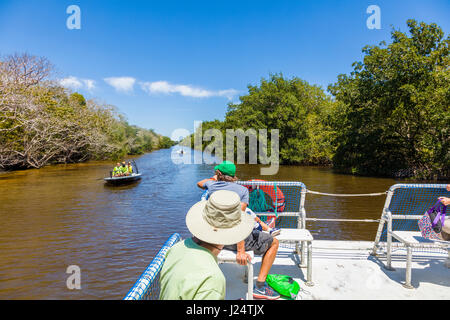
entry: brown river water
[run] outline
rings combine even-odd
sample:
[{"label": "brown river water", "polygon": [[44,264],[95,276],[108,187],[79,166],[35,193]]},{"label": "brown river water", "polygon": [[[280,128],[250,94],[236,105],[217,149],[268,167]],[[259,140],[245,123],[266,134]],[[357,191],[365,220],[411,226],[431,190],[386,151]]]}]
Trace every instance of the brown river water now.
[{"label": "brown river water", "polygon": [[[185,214],[194,203],[200,200],[201,190],[196,187],[196,181],[213,176],[213,165],[201,164],[176,164],[171,161],[171,150],[159,150],[134,159],[143,177],[140,182],[127,186],[111,187],[104,184],[103,177],[107,176],[115,163],[109,162],[92,162],[80,164],[50,166],[37,170],[18,171],[0,174],[0,299],[122,299],[170,235],[177,231],[183,238],[189,236],[184,220]],[[238,165],[238,176],[241,180],[256,179],[287,181],[301,181],[311,190],[329,193],[364,193],[383,192],[397,182],[393,179],[360,177],[333,173],[329,168],[289,166],[281,166],[276,176],[260,176],[258,165]],[[317,218],[380,219],[385,196],[340,198],[307,194],[305,204],[307,216]],[[354,222],[308,222],[307,226],[316,239],[357,240],[374,240],[377,224]],[[70,275],[66,271],[69,265],[78,265],[81,271],[81,289],[69,290],[65,282]]]}]

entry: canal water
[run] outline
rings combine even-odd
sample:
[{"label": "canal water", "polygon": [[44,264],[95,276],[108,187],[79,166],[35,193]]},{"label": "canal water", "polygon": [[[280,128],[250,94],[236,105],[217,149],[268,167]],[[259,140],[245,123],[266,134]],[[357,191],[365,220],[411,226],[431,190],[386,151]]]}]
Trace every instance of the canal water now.
[{"label": "canal water", "polygon": [[[91,162],[80,164],[50,166],[40,169],[0,174],[0,299],[122,299],[169,236],[176,231],[184,237],[190,236],[183,219],[190,206],[199,201],[202,191],[196,187],[196,181],[213,176],[213,164],[190,164],[174,163],[171,158],[172,150],[165,149],[134,158],[139,170],[143,175],[143,180],[130,186],[111,187],[104,184],[103,177],[108,175],[114,164],[110,162]],[[253,165],[237,165],[239,180],[256,179],[287,181],[301,181],[311,190],[329,193],[364,193],[383,192],[397,182],[393,179],[358,177],[333,173],[330,169],[315,167],[281,166],[276,176],[260,176],[260,167]],[[385,196],[340,198],[307,194],[305,208],[308,217],[346,219],[380,219]],[[316,239],[357,240],[374,240],[377,223],[308,222],[307,226]],[[81,289],[68,289],[66,282],[71,274],[67,273],[67,267],[77,265],[81,272]]]}]

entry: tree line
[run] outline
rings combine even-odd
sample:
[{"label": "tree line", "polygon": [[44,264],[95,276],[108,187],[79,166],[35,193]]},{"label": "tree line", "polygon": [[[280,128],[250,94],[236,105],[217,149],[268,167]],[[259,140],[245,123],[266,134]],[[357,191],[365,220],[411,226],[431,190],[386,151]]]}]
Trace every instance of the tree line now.
[{"label": "tree line", "polygon": [[[328,86],[328,93],[316,85],[312,85],[297,77],[287,79],[281,74],[271,74],[268,79],[261,79],[259,86],[248,85],[248,94],[240,97],[239,103],[229,103],[225,119],[202,122],[202,131],[214,128],[225,134],[226,129],[279,129],[280,164],[319,165],[330,165],[338,172],[362,175],[385,176],[402,178],[411,177],[418,179],[448,179],[450,175],[450,59],[449,50],[450,40],[438,25],[408,20],[409,34],[393,29],[391,33],[391,44],[383,42],[376,46],[366,46],[361,50],[364,54],[363,61],[355,62],[351,73],[338,75],[337,82]],[[183,143],[193,145],[196,132]],[[211,142],[203,141],[203,149]]]},{"label": "tree line", "polygon": [[87,101],[84,96],[61,86],[57,81],[53,80],[54,67],[48,59],[27,54],[13,54],[0,59],[0,169],[6,170],[36,168],[55,163],[72,163],[90,160],[116,160],[130,154],[140,154],[161,148],[169,148],[174,144],[169,138],[161,136],[152,130],[145,129],[129,124],[125,118],[114,106],[101,104],[92,99]]}]

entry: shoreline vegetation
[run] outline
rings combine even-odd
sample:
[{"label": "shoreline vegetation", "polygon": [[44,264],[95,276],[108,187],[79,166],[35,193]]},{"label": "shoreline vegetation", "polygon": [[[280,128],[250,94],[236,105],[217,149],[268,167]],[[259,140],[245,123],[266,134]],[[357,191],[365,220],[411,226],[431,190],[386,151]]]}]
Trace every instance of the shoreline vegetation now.
[{"label": "shoreline vegetation", "polygon": [[7,171],[42,167],[51,164],[77,163],[93,160],[118,160],[129,155],[138,155],[164,148],[169,148],[175,144],[170,138],[157,134],[151,129],[145,129],[128,123],[126,119],[114,106],[101,104],[93,100],[86,100],[84,96],[65,88],[53,79],[54,67],[46,58],[33,56],[28,54],[13,54],[0,59],[0,170]]},{"label": "shoreline vegetation", "polygon": [[[328,94],[319,86],[310,84],[296,76],[288,80],[281,74],[271,74],[268,79],[261,78],[259,86],[248,85],[248,94],[240,96],[240,103],[229,103],[224,120],[205,121],[194,133],[183,140],[180,144],[194,148],[194,136],[203,134],[210,129],[219,130],[224,137],[228,129],[240,129],[244,132],[279,129],[279,164],[331,166],[336,173],[421,180],[450,180],[450,36],[445,37],[443,30],[435,24],[407,20],[409,34],[393,29],[391,33],[392,43],[381,42],[378,46],[365,46],[362,50],[364,56],[363,61],[353,63],[352,73],[338,75],[337,82],[328,86]],[[202,150],[215,142],[213,138],[202,142]],[[235,136],[235,143],[233,159],[237,152]],[[224,145],[223,158],[228,156]],[[246,145],[246,157],[248,160],[248,145]]]}]

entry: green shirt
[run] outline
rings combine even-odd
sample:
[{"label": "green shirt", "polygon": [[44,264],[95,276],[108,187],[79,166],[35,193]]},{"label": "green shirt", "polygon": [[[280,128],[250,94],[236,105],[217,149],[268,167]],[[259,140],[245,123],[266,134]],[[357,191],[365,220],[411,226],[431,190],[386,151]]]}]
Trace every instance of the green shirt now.
[{"label": "green shirt", "polygon": [[160,296],[160,300],[224,300],[226,284],[225,278],[217,263],[217,258],[208,250],[198,245],[190,238],[174,245],[168,252],[160,274],[160,285],[161,289]]},{"label": "green shirt", "polygon": [[121,173],[127,173],[128,172],[128,168],[125,166],[126,167],[122,166],[120,167]]}]

